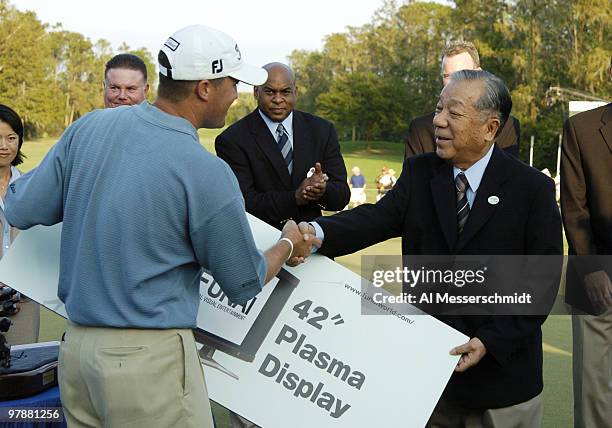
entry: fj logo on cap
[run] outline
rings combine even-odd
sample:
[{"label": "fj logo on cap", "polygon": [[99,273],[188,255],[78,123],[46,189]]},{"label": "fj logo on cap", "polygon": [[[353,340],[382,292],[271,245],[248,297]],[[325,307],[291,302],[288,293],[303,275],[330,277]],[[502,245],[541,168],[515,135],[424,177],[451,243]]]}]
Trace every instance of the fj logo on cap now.
[{"label": "fj logo on cap", "polygon": [[220,59],[212,62],[212,73],[215,74],[219,73],[223,71],[223,64],[221,59]]},{"label": "fj logo on cap", "polygon": [[238,55],[238,60],[241,60],[241,51],[239,49],[237,43],[235,46],[235,49]]},{"label": "fj logo on cap", "polygon": [[171,37],[164,43],[164,46],[168,47],[171,51],[176,51],[176,49],[180,46],[180,42]]}]

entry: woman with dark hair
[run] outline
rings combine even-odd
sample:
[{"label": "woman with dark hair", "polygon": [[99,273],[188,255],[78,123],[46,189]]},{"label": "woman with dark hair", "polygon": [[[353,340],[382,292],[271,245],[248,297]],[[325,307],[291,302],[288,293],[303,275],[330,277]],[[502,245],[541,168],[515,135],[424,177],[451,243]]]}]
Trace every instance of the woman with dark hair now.
[{"label": "woman with dark hair", "polygon": [[[0,104],[0,245],[0,259],[17,235],[17,229],[11,227],[5,217],[3,201],[10,184],[18,178],[22,173],[15,167],[23,162],[24,156],[21,150],[24,134],[23,124],[18,114],[7,106]],[[8,342],[12,345],[37,342],[39,333],[40,315],[39,305],[23,295],[21,299],[17,304],[18,312],[12,318],[13,325],[5,336]],[[0,282],[0,291],[7,286]]]}]

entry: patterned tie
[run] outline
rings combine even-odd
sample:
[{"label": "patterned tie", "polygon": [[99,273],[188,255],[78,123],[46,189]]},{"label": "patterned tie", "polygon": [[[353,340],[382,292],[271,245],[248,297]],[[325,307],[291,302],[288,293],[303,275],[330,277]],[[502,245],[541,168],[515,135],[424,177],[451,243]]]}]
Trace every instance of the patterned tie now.
[{"label": "patterned tie", "polygon": [[466,193],[470,186],[463,172],[460,172],[457,176],[455,180],[456,189],[457,197],[457,220],[458,232],[461,233],[466,223],[469,214],[470,208],[468,200]]},{"label": "patterned tie", "polygon": [[276,131],[277,136],[277,140],[278,146],[284,159],[290,174],[291,174],[293,161],[292,155],[293,153],[291,145],[289,141],[287,133],[283,125],[279,124]]}]

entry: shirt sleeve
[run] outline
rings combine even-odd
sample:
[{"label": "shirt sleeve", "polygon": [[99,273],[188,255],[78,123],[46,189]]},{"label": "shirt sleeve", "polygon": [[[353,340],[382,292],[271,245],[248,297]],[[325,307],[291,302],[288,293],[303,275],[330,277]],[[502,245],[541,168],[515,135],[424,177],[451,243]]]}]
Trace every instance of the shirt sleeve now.
[{"label": "shirt sleeve", "polygon": [[74,126],[70,126],[64,133],[58,142],[51,148],[38,167],[20,177],[9,186],[5,202],[5,214],[10,224],[15,227],[24,230],[36,225],[53,225],[63,220],[64,185],[68,154]]},{"label": "shirt sleeve", "polygon": [[[315,221],[311,222],[308,224],[312,225],[315,230],[315,237],[322,242],[324,239],[324,232],[320,225]],[[313,250],[315,248],[314,244],[313,246]]]},{"label": "shirt sleeve", "polygon": [[267,264],[263,253],[257,249],[244,209],[244,206],[238,198],[234,198],[210,217],[206,223],[191,233],[192,242],[199,262],[202,266],[209,270],[224,292],[232,302],[242,304],[249,300],[260,292],[265,281],[267,270]]},{"label": "shirt sleeve", "polygon": [[223,162],[215,158],[215,163],[209,166],[212,172],[211,177],[215,177],[214,186],[207,180],[199,180],[195,174],[189,175],[195,183],[190,196],[191,202],[189,212],[190,236],[197,261],[202,267],[209,270],[224,292],[232,302],[241,304],[249,300],[260,292],[265,282],[267,271],[267,263],[264,255],[257,247],[246,215],[244,201],[236,179],[230,168]]}]

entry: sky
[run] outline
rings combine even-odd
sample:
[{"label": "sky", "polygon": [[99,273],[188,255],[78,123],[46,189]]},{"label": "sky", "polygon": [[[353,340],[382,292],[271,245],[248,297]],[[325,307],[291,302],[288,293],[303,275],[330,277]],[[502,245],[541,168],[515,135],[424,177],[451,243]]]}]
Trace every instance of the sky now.
[{"label": "sky", "polygon": [[225,32],[234,38],[239,45],[245,61],[258,65],[274,61],[286,62],[286,57],[295,49],[318,49],[322,47],[324,37],[335,32],[343,32],[347,26],[360,26],[369,22],[375,11],[382,6],[384,0],[218,0],[214,1],[172,0],[161,2],[146,0],[9,0],[20,10],[30,10],[35,12],[40,20],[50,24],[61,23],[64,29],[83,34],[93,42],[102,38],[111,42],[114,50],[124,41],[132,48],[146,47],[155,59],[160,46],[173,32],[187,25],[204,24]]}]

